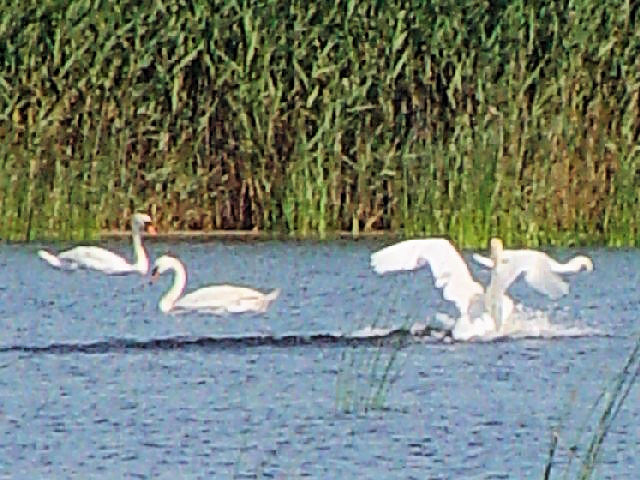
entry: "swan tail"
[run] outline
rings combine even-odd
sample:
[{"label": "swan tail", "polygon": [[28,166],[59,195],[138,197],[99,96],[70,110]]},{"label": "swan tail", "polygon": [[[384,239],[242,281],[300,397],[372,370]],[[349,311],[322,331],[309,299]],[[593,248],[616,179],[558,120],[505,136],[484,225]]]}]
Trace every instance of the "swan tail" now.
[{"label": "swan tail", "polygon": [[63,259],[45,250],[39,250],[36,254],[50,265],[55,268],[66,270],[74,270],[78,268],[78,264],[74,262]]},{"label": "swan tail", "polygon": [[51,253],[45,250],[39,250],[37,253],[39,257],[46,261],[48,263],[52,266],[56,268],[63,268],[61,260],[58,257]]},{"label": "swan tail", "polygon": [[491,258],[485,257],[475,252],[472,256],[473,260],[480,265],[484,267],[489,269],[493,268],[493,261]]}]

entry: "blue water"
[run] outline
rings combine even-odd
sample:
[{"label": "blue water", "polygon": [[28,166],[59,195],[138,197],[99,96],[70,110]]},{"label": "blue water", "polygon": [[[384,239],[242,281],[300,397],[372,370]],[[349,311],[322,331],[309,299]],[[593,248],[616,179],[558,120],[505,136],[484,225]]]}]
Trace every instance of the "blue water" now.
[{"label": "blue water", "polygon": [[[369,269],[369,255],[383,242],[147,242],[152,259],[169,251],[183,259],[189,271],[187,290],[212,283],[238,283],[261,289],[282,288],[282,295],[265,315],[208,316],[204,315],[162,315],[156,305],[171,279],[164,277],[154,284],[139,276],[109,277],[91,271],[63,272],[50,268],[34,254],[40,245],[0,245],[0,316],[3,326],[0,342],[0,478],[419,478],[542,478],[553,428],[560,438],[554,471],[560,479],[570,447],[593,402],[622,366],[635,341],[638,322],[640,251],[591,249],[595,271],[571,276],[571,294],[553,303],[519,283],[511,289],[512,297],[547,314],[553,324],[586,332],[574,337],[507,339],[495,342],[455,343],[406,338],[400,348],[394,339],[339,340],[369,325],[400,327],[428,320],[438,311],[453,312],[434,287],[428,270],[379,277]],[[640,408],[638,389],[634,387],[605,441],[596,478],[640,478]],[[365,412],[358,400],[367,389],[372,363],[379,353],[383,365],[393,354],[392,381],[382,407]],[[128,242],[111,242],[105,245],[130,257]],[[564,260],[576,251],[553,251],[554,256]],[[487,273],[471,267],[477,279],[487,282]]]}]

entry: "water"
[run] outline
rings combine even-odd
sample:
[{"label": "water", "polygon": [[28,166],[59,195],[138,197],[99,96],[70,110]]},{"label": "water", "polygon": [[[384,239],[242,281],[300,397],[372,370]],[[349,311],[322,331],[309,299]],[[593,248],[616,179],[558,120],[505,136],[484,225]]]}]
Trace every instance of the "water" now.
[{"label": "water", "polygon": [[[181,257],[189,270],[188,290],[211,283],[232,282],[263,289],[282,288],[282,295],[265,315],[210,316],[204,315],[162,315],[156,303],[171,281],[167,276],[153,284],[138,276],[110,277],[90,272],[62,272],[51,269],[34,254],[40,245],[0,245],[0,316],[4,326],[0,340],[0,478],[444,478],[541,478],[549,449],[551,429],[560,425],[559,474],[566,460],[567,448],[608,379],[619,371],[634,342],[638,318],[640,255],[637,250],[590,250],[596,271],[571,276],[571,294],[553,304],[518,282],[511,290],[512,296],[544,314],[559,332],[570,328],[583,334],[569,337],[511,339],[478,343],[410,340],[400,349],[393,367],[394,378],[383,408],[363,414],[344,413],[340,399],[350,387],[354,402],[366,388],[370,362],[379,351],[384,362],[396,349],[394,339],[351,339],[351,334],[368,326],[396,328],[427,320],[439,312],[454,313],[434,288],[428,270],[378,277],[369,269],[369,255],[381,242],[298,243],[294,242],[220,242],[147,243],[152,258],[169,251]],[[639,478],[639,390],[633,389],[604,444],[598,478]],[[113,242],[108,247],[130,256],[128,243]],[[473,267],[474,276],[486,284],[488,275]],[[577,252],[556,250],[555,255],[563,260]]]}]

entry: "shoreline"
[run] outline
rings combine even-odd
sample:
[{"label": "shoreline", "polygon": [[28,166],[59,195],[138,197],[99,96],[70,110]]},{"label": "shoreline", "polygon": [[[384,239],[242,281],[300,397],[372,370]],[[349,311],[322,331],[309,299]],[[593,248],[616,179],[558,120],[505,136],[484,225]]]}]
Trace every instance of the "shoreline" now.
[{"label": "shoreline", "polygon": [[[171,230],[173,231],[162,232],[152,235],[144,233],[145,238],[154,238],[162,240],[169,239],[177,239],[177,240],[194,238],[207,240],[208,239],[228,239],[251,240],[329,240],[341,239],[354,240],[372,238],[400,238],[402,234],[379,230],[366,232],[355,233],[348,231],[329,232],[323,237],[316,233],[305,235],[249,230],[213,230],[209,231],[199,230]],[[103,231],[98,234],[98,239],[118,239],[131,236],[131,232],[126,230],[111,230],[107,231]]]}]

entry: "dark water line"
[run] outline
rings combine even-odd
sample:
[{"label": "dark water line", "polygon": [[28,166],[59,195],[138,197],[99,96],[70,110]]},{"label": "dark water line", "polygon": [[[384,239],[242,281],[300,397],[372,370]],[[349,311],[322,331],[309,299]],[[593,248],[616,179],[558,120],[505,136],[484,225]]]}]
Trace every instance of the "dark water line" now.
[{"label": "dark water line", "polygon": [[[139,340],[124,338],[111,338],[106,340],[84,343],[55,343],[47,345],[12,345],[0,347],[0,354],[13,352],[61,355],[77,353],[89,354],[130,353],[142,351],[165,351],[170,350],[197,351],[242,350],[259,347],[290,348],[309,347],[313,348],[326,347],[335,347],[339,348],[361,346],[391,347],[404,346],[412,343],[449,344],[456,342],[451,338],[451,331],[428,327],[424,327],[418,331],[405,328],[398,328],[377,334],[361,335],[350,335],[338,333],[320,333],[310,334],[258,335],[214,337],[208,336],[178,336],[145,340]],[[497,337],[489,342],[495,343],[518,340],[543,340],[539,337]],[[544,338],[545,341],[550,341],[582,337],[579,335]],[[609,338],[619,337],[614,335],[600,334],[595,336]],[[476,342],[461,342],[468,345]]]},{"label": "dark water line", "polygon": [[0,353],[18,352],[40,354],[51,354],[55,355],[77,353],[91,354],[122,353],[139,351],[186,350],[214,351],[219,350],[239,350],[264,346],[281,348],[300,347],[335,347],[358,346],[397,346],[399,340],[409,343],[414,339],[424,338],[440,341],[447,336],[448,331],[438,336],[430,337],[436,330],[427,329],[418,336],[411,334],[408,329],[396,329],[380,335],[352,336],[341,334],[323,333],[306,335],[296,334],[291,334],[279,336],[265,335],[256,335],[225,337],[196,337],[182,336],[145,340],[138,340],[122,338],[113,338],[106,340],[87,343],[55,343],[43,346],[25,345],[12,345],[0,348]]}]

